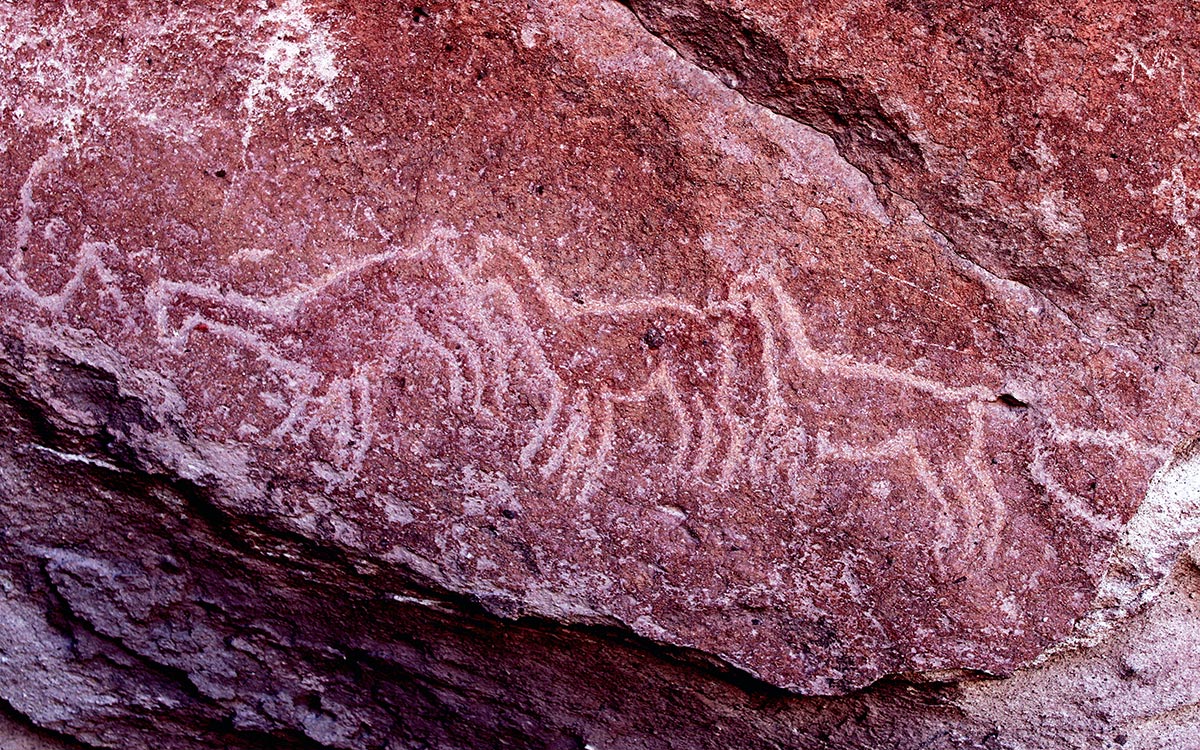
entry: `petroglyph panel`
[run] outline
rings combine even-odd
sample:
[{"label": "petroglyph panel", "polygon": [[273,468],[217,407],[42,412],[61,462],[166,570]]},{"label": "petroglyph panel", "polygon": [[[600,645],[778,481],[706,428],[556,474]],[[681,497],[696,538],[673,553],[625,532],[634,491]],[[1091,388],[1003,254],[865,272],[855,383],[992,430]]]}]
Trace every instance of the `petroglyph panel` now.
[{"label": "petroglyph panel", "polygon": [[[1195,427],[1195,383],[1154,349],[1074,323],[1078,311],[1017,274],[996,275],[951,243],[910,204],[871,184],[879,176],[842,159],[835,141],[754,101],[647,35],[627,9],[602,3],[429,7],[290,0],[269,9],[227,2],[219,13],[146,4],[147,17],[19,3],[5,11],[5,112],[22,113],[4,124],[0,327],[19,339],[105,348],[134,372],[156,373],[179,395],[178,434],[241,452],[266,489],[250,505],[320,541],[376,561],[416,561],[446,586],[496,602],[503,611],[620,622],[646,637],[708,652],[780,685],[815,694],[855,689],[888,674],[947,669],[1007,672],[1065,636],[1091,604],[1119,535],[1141,500],[1149,477]],[[1074,237],[1091,217],[1059,190],[1029,210],[1043,233]],[[1182,232],[1191,214],[1184,174],[1157,191]],[[191,59],[196,75],[161,77],[163,56]],[[110,61],[98,70],[72,61],[77,57]],[[564,19],[600,19],[582,30]]]}]

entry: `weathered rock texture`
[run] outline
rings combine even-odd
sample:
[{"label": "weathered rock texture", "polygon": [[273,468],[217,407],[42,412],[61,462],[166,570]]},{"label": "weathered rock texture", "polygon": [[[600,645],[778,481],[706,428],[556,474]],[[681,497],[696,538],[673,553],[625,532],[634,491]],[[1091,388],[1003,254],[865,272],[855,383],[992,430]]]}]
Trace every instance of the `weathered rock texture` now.
[{"label": "weathered rock texture", "polygon": [[1195,728],[1195,574],[1181,556],[1200,524],[1191,436],[1200,431],[1195,238],[1197,12],[1191,3],[966,5],[566,0],[415,5],[344,0],[253,2],[14,2],[0,11],[0,515],[0,700],[37,725],[99,747],[1030,747],[1165,746]]}]

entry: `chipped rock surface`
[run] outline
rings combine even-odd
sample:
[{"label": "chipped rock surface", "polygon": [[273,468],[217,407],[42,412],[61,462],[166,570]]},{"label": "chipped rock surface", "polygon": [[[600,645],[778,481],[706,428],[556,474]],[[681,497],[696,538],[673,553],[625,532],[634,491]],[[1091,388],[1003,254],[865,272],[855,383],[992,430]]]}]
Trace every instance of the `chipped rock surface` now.
[{"label": "chipped rock surface", "polygon": [[[19,717],[95,746],[228,747],[727,747],[731,737],[762,747],[1039,747],[1035,719],[1067,693],[1078,697],[1049,748],[1141,741],[1193,726],[1191,683],[1147,666],[1180,642],[1196,644],[1185,551],[1200,526],[1193,438],[1200,430],[1196,238],[1196,8],[1187,2],[990,5],[722,0],[379,3],[348,0],[177,3],[103,1],[0,4],[0,546],[0,700]],[[1096,677],[1123,659],[1142,659],[1108,683]],[[1113,684],[1104,715],[1080,717]],[[671,710],[674,738],[656,735]]]}]

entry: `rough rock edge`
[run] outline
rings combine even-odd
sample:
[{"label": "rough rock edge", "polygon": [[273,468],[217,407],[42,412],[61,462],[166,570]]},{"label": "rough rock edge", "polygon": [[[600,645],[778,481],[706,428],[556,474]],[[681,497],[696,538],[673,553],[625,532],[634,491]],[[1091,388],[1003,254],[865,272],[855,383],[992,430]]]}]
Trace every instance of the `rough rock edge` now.
[{"label": "rough rock edge", "polygon": [[[597,644],[616,655],[641,653],[637,677],[663,672],[656,684],[683,678],[725,697],[716,703],[692,706],[696,713],[747,712],[742,730],[754,732],[743,737],[716,734],[701,743],[745,740],[745,747],[895,747],[901,750],[948,748],[1025,749],[1118,747],[1102,739],[1130,735],[1139,749],[1179,746],[1154,739],[1164,721],[1175,737],[1187,736],[1200,718],[1192,715],[1200,698],[1193,689],[1171,689],[1172,667],[1155,677],[1153,664],[1180,647],[1173,627],[1192,623],[1195,616],[1178,611],[1180,593],[1194,601],[1200,577],[1189,559],[1179,559],[1166,583],[1175,611],[1143,595],[1138,617],[1107,621],[1114,637],[1094,650],[1077,645],[1003,680],[972,680],[979,675],[948,671],[880,681],[868,688],[840,698],[798,697],[701,653],[656,643],[615,622],[584,624],[546,620],[485,596],[458,596],[439,587],[388,588],[385,578],[407,577],[405,570],[380,570],[371,560],[347,558],[334,549],[318,576],[348,592],[348,602],[367,588],[391,599],[416,617],[482,628],[493,637],[534,629],[572,649],[575,642]],[[174,479],[174,469],[155,466],[150,447],[157,438],[145,436],[98,450],[83,413],[44,390],[29,395],[63,431],[51,451],[33,450],[68,471],[77,466],[81,477],[114,471],[160,473],[164,482]],[[108,367],[117,363],[88,345],[45,346],[58,335],[43,333],[39,342],[28,342],[22,357],[29,372],[14,372],[10,362],[0,372],[9,388],[14,377],[37,388],[28,375],[48,365],[77,366],[110,384]],[[1155,531],[1155,517],[1192,508],[1184,494],[1197,480],[1195,450],[1185,452],[1156,476],[1149,508],[1160,512],[1132,525],[1123,548],[1158,544],[1136,533],[1140,523]],[[295,558],[271,552],[270,529],[257,527],[244,508],[211,509],[226,514],[227,531],[244,539],[247,564],[293,569]],[[205,499],[217,499],[223,485],[184,438],[160,434],[159,450],[182,450],[196,476],[209,483]],[[99,739],[77,724],[125,720],[119,715],[90,715],[87,708],[65,720],[55,718],[52,702],[51,713],[29,722],[86,738]],[[118,388],[107,392],[115,401],[148,407],[130,388],[148,387],[131,372],[121,371]],[[817,742],[814,735],[828,713],[851,717],[848,734]],[[639,735],[593,745],[598,748],[673,747]],[[201,743],[174,736],[181,724],[163,727],[160,747],[199,748]],[[296,735],[294,747],[346,747],[344,743]],[[588,663],[580,674],[557,672],[560,692],[597,667]],[[673,732],[677,720],[686,732],[696,732],[696,715],[672,718],[663,727]],[[230,747],[261,748],[264,736],[230,739]],[[301,650],[292,657],[318,677],[323,669]],[[607,729],[581,716],[579,738]],[[1077,684],[1081,674],[1103,690],[1094,697]],[[160,667],[185,684],[192,677],[169,663]],[[112,642],[142,660],[150,658],[119,638]],[[778,741],[798,726],[806,728],[794,741]],[[635,682],[612,686],[614,691],[638,690]],[[487,697],[489,702],[504,704],[503,690]],[[46,614],[32,609],[17,619],[40,618]],[[405,621],[387,621],[403,635]],[[119,744],[128,747],[152,746],[131,740]],[[103,739],[96,746],[119,746]],[[58,668],[74,670],[69,660]],[[135,640],[153,636],[134,632]],[[85,612],[82,626],[92,628]],[[153,411],[162,419],[162,405]],[[144,667],[156,668],[153,658]]]},{"label": "rough rock edge", "polygon": [[67,737],[54,735],[31,722],[29,718],[0,702],[0,748],[7,750],[81,750],[82,746]]},{"label": "rough rock edge", "polygon": [[1071,636],[1045,651],[1032,664],[1039,665],[1065,651],[1096,646],[1119,623],[1142,610],[1160,594],[1165,578],[1189,549],[1196,550],[1195,542],[1200,533],[1200,436],[1181,443],[1175,449],[1173,455],[1152,477],[1145,496],[1134,515],[1126,525],[1110,558],[1091,610],[1078,620]]},{"label": "rough rock edge", "polygon": [[[30,408],[52,427],[53,447],[30,443],[32,452],[67,470],[76,467],[83,481],[94,481],[98,473],[142,478],[174,484],[183,470],[197,479],[183,482],[197,489],[203,496],[189,499],[211,507],[186,509],[188,513],[199,513],[203,523],[212,514],[240,544],[247,569],[264,566],[289,572],[295,581],[305,581],[294,593],[303,599],[333,585],[347,593],[347,604],[371,589],[373,599],[387,598],[408,609],[500,637],[510,628],[521,632],[538,631],[560,641],[600,644],[616,653],[638,654],[656,669],[683,670],[700,683],[701,692],[709,690],[766,705],[783,700],[794,719],[831,706],[836,713],[849,712],[860,703],[901,704],[913,701],[944,705],[935,687],[908,689],[900,681],[838,700],[800,697],[762,681],[706,653],[640,637],[626,625],[609,618],[604,622],[556,621],[477,592],[464,595],[440,587],[437,581],[422,581],[419,572],[380,568],[377,561],[343,555],[341,550],[302,537],[271,539],[277,530],[256,525],[252,508],[218,506],[229,474],[206,464],[202,453],[170,428],[162,405],[173,400],[160,390],[157,408],[132,391],[130,385],[147,386],[141,377],[123,368],[102,349],[58,340],[59,335],[40,330],[33,341],[0,337],[0,393]],[[16,689],[14,710],[33,726],[44,727],[99,747],[144,746],[131,738],[140,736],[137,729],[121,725],[138,714],[127,717],[117,709],[96,714],[83,695],[73,695],[66,704],[64,696],[8,685],[5,694]],[[209,679],[147,652],[138,643],[156,636],[147,632],[116,633],[86,612],[76,612],[68,594],[50,580],[50,592],[62,616],[94,638],[134,660],[133,669],[144,669],[191,689],[185,690],[210,704],[222,702],[199,687]],[[88,386],[99,384],[101,403],[95,403],[95,393],[85,393],[81,404],[41,386],[33,375],[48,368],[84,373]],[[130,406],[141,413],[136,423],[154,423],[149,432],[121,436],[109,443],[104,422],[93,419],[90,410],[115,411]],[[49,659],[25,665],[30,672],[45,672],[48,665],[69,683],[91,688],[89,671],[71,659],[46,654]],[[311,747],[348,747],[344,742],[311,734],[306,727],[247,727],[257,736],[244,738],[246,748],[260,748],[268,733],[303,731],[307,737],[293,736],[289,741],[311,740]],[[898,711],[871,732],[921,733],[925,738],[937,733],[928,727],[933,713],[912,717],[913,726],[895,720],[907,714]],[[37,623],[48,614],[30,603],[0,598],[11,624]],[[177,722],[161,727],[163,747],[203,747],[203,739],[174,735],[183,727]],[[275,542],[326,548],[327,560],[270,549]],[[85,565],[120,566],[124,552],[108,550],[112,560],[67,554],[68,561]],[[33,548],[24,543],[19,545],[38,560],[62,561],[64,550]],[[751,715],[747,720],[752,726],[767,721],[763,730],[772,733],[790,731],[789,726]],[[321,664],[304,662],[312,656],[301,648],[291,657],[308,667],[314,676],[322,677]],[[565,685],[557,690],[572,696],[571,682],[581,675],[561,673]],[[310,585],[307,581],[314,571],[326,584]],[[335,635],[328,624],[317,623],[327,638]],[[485,701],[503,703],[505,696],[497,692]],[[121,698],[101,692],[107,706]],[[400,635],[406,633],[403,620],[392,623]],[[253,702],[262,696],[251,694],[236,698]],[[271,685],[287,696],[288,685]],[[100,607],[114,606],[98,594]],[[699,723],[711,721],[701,710]],[[374,698],[365,694],[359,698],[369,704]],[[242,747],[241,739],[229,747]],[[132,547],[140,542],[131,536]]]},{"label": "rough rock edge", "polygon": [[[113,384],[112,397],[133,402],[151,428],[118,437],[104,455],[88,452],[69,452],[38,445],[34,448],[63,462],[120,473],[134,472],[150,477],[186,482],[204,490],[219,511],[234,520],[242,516],[258,516],[269,501],[269,494],[248,468],[250,461],[248,453],[191,435],[182,425],[183,402],[172,386],[158,375],[128,367],[121,356],[100,342],[79,342],[40,328],[27,325],[21,333],[22,362],[5,362],[5,333],[0,329],[0,386],[16,386],[18,394],[38,403],[44,417],[73,432],[72,438],[86,440],[91,432],[90,419],[39,388],[36,373],[48,367],[78,366]],[[426,594],[389,593],[391,600],[445,613],[454,613],[466,601],[501,621],[544,620],[553,626],[602,628],[617,631],[648,648],[660,650],[723,675],[738,675],[737,679],[770,684],[752,670],[715,655],[648,635],[614,615],[586,608],[548,588],[518,598],[502,590],[487,591],[460,580],[435,563],[417,555],[390,553],[381,560],[360,559],[348,561],[363,573],[376,572],[380,564],[394,565],[399,576]],[[945,682],[940,679],[913,678],[917,682]],[[6,374],[18,382],[6,383]],[[787,694],[793,691],[771,685]],[[312,542],[329,545],[330,540]]]}]

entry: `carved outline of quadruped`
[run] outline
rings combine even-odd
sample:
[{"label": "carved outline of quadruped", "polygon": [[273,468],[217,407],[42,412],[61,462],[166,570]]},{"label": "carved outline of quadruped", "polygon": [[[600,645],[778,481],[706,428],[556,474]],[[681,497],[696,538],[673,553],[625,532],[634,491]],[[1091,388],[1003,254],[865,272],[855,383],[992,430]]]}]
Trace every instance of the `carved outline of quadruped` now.
[{"label": "carved outline of quadruped", "polygon": [[[809,343],[797,305],[784,289],[776,268],[762,267],[738,276],[727,299],[700,308],[669,296],[625,300],[618,303],[578,302],[559,292],[537,263],[504,237],[477,238],[474,259],[465,264],[456,257],[462,235],[442,227],[433,231],[423,245],[408,251],[392,249],[359,259],[307,286],[273,298],[259,299],[186,283],[162,281],[146,297],[156,311],[163,343],[178,350],[197,325],[255,351],[275,371],[285,374],[294,391],[287,411],[270,435],[277,440],[307,441],[315,429],[332,432],[338,476],[332,485],[347,484],[359,476],[377,428],[371,412],[373,384],[394,367],[405,346],[422,346],[445,364],[447,403],[499,419],[513,393],[510,371],[516,360],[548,396],[548,406],[529,433],[516,458],[517,465],[558,483],[558,495],[586,504],[601,488],[618,432],[616,407],[661,398],[678,424],[669,471],[721,488],[737,478],[768,482],[768,472],[781,466],[778,457],[807,459],[811,440],[803,424],[790,425],[778,373],[782,365],[798,365],[813,374],[902,385],[940,401],[965,404],[971,428],[970,446],[963,460],[967,471],[945,471],[942,481],[922,453],[911,430],[900,429],[892,440],[878,446],[829,446],[818,441],[812,460],[907,459],[917,481],[943,514],[934,549],[935,562],[944,568],[942,548],[978,546],[986,560],[996,552],[1007,509],[980,457],[986,417],[982,404],[994,401],[994,391],[981,386],[955,387],[893,368],[820,352]],[[414,309],[396,305],[388,310],[396,326],[382,337],[384,356],[356,364],[352,377],[329,376],[296,359],[286,357],[258,333],[194,313],[172,332],[166,310],[179,295],[252,312],[283,325],[329,289],[378,265],[421,260],[436,261],[456,287],[462,318],[440,320],[436,330],[421,323]],[[711,365],[717,385],[710,394],[679,389],[667,358],[647,370],[646,378],[621,390],[565,382],[541,346],[527,307],[535,301],[561,322],[584,317],[671,313],[711,326],[720,356]],[[743,364],[734,360],[729,317],[746,315],[756,323],[762,343],[766,410],[755,425],[736,416],[731,401],[733,381]],[[516,260],[525,271],[521,280],[484,272],[489,261],[500,254]],[[957,508],[947,496],[947,488],[963,501]],[[798,467],[785,465],[784,472],[795,479]],[[1069,496],[1065,489],[1048,485],[1051,491]],[[519,285],[529,285],[529,295],[518,292]]]},{"label": "carved outline of quadruped", "polygon": [[[663,398],[679,426],[669,470],[721,487],[746,473],[758,482],[777,464],[768,457],[768,444],[788,423],[778,375],[781,360],[820,375],[901,384],[941,401],[966,404],[972,427],[971,447],[963,458],[989,505],[984,509],[952,471],[948,481],[965,499],[966,544],[979,539],[986,559],[996,551],[1006,509],[981,461],[970,457],[981,449],[985,418],[981,405],[995,400],[994,392],[981,386],[955,387],[901,370],[818,351],[809,343],[797,304],[784,289],[777,270],[767,264],[736,276],[726,299],[698,307],[668,295],[604,303],[569,300],[548,279],[541,267],[504,236],[476,237],[474,260],[464,266],[454,254],[462,235],[440,226],[420,246],[407,250],[392,247],[333,270],[314,283],[274,297],[258,298],[188,282],[159,279],[144,298],[164,345],[179,352],[192,331],[201,326],[255,352],[287,385],[292,394],[285,414],[271,433],[272,439],[306,442],[315,430],[328,432],[335,452],[333,487],[358,478],[377,432],[372,395],[381,374],[394,367],[406,346],[424,347],[446,365],[448,403],[461,407],[467,397],[474,413],[500,420],[511,388],[509,366],[519,357],[533,368],[522,373],[550,389],[550,404],[517,456],[517,465],[559,480],[559,495],[587,503],[600,488],[617,429],[616,406]],[[356,364],[352,375],[329,377],[301,360],[285,356],[259,333],[193,312],[174,328],[168,311],[181,295],[248,312],[273,324],[285,324],[327,290],[377,265],[418,259],[435,260],[459,288],[466,322],[441,320],[433,330],[421,323],[413,309],[396,306],[389,310],[394,327],[382,337],[384,357]],[[678,388],[666,358],[637,385],[620,390],[568,386],[555,370],[528,319],[527,299],[534,299],[562,321],[587,316],[668,312],[713,327],[723,355],[713,366],[719,382],[712,397]],[[747,425],[735,415],[730,399],[732,378],[742,364],[731,360],[732,340],[728,320],[741,315],[755,319],[762,340],[767,412],[759,425]],[[102,253],[113,248],[101,241],[82,244],[73,274],[59,291],[44,295],[30,288],[21,269],[21,251],[16,245],[7,267],[0,267],[0,290],[12,293],[58,315],[92,272],[123,308],[126,304]],[[33,164],[20,192],[21,208],[13,236],[19,244],[32,233],[33,184],[64,157],[53,145]],[[900,442],[878,449],[909,457],[916,477],[946,516],[954,511],[913,440],[905,441],[901,430]],[[1052,421],[1050,433],[1054,442],[1103,444],[1141,453],[1159,453],[1120,434],[1061,427]],[[1036,477],[1065,509],[1096,527],[1111,529],[1115,521],[1090,512],[1085,501],[1051,480],[1035,460]],[[524,281],[482,272],[495,255],[508,255],[524,269]],[[812,442],[803,425],[792,425],[783,441],[793,457]],[[942,519],[936,551],[956,541],[953,522]],[[513,284],[528,283],[533,295],[524,299]],[[1045,456],[1046,445],[1039,434],[1036,456]],[[845,455],[864,456],[861,445]],[[988,518],[984,524],[972,523],[980,514]],[[722,460],[719,447],[723,438],[727,446]],[[484,381],[492,374],[490,397]],[[515,338],[517,346],[496,343]],[[564,410],[574,410],[562,426]],[[785,355],[776,339],[787,342]]]}]

